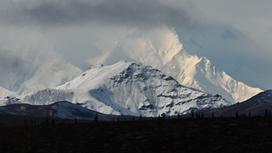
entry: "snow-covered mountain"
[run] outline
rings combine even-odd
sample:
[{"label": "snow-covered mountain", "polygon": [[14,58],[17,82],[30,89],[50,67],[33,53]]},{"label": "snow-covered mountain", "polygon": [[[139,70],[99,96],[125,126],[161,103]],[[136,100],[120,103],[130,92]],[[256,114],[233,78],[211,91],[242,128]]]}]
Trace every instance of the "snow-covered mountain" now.
[{"label": "snow-covered mountain", "polygon": [[219,94],[230,101],[243,101],[262,91],[261,89],[248,86],[244,83],[234,79],[227,73],[215,67],[211,61],[205,57],[201,57],[188,53],[184,48],[182,43],[175,30],[163,26],[162,28],[145,31],[135,29],[120,39],[115,49],[105,52],[98,57],[90,58],[90,64],[111,64],[121,60],[134,61],[142,63],[145,65],[150,65],[155,68],[161,70],[162,72],[175,78],[180,84],[192,87],[213,94]]},{"label": "snow-covered mountain", "polygon": [[171,115],[183,114],[188,112],[192,109],[213,108],[217,108],[224,105],[229,105],[233,103],[225,100],[219,95],[211,95],[201,91],[181,85],[172,77],[164,74],[160,71],[149,66],[146,66],[130,62],[119,62],[115,64],[107,66],[100,66],[94,67],[83,73],[78,77],[54,89],[49,89],[40,91],[25,97],[23,101],[32,104],[49,104],[58,101],[66,100],[76,103],[80,103],[92,110],[107,114],[138,115],[146,116]]},{"label": "snow-covered mountain", "polygon": [[[174,29],[164,27],[145,30],[135,29],[120,37],[116,43],[116,47],[90,59],[90,63],[93,67],[89,70],[76,78],[81,72],[81,70],[65,61],[55,53],[53,48],[42,37],[36,40],[30,39],[21,39],[22,46],[13,47],[13,44],[5,43],[0,49],[0,79],[0,85],[9,90],[2,89],[3,96],[8,94],[7,90],[15,91],[21,101],[36,105],[43,104],[50,104],[59,101],[67,100],[76,103],[82,103],[86,108],[108,114],[155,116],[163,114],[170,115],[187,112],[191,109],[198,109],[233,104],[234,102],[243,101],[262,91],[261,89],[251,87],[241,82],[234,79],[227,73],[215,67],[211,61],[205,57],[200,57],[186,51],[181,40]],[[1,104],[8,104],[16,102],[12,95],[11,99],[2,99]],[[94,66],[104,64],[110,66]],[[220,96],[212,96],[215,95],[222,95],[227,101]],[[118,62],[124,60],[130,62]],[[186,43],[191,40],[186,39]]]}]

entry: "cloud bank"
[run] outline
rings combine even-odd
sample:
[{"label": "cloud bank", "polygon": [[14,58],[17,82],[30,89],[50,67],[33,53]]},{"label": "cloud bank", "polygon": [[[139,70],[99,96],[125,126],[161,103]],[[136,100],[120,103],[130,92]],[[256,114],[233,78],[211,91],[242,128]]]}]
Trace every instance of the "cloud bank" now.
[{"label": "cloud bank", "polygon": [[183,10],[183,8],[175,8],[168,5],[158,0],[47,0],[39,1],[25,0],[20,1],[13,1],[13,3],[7,3],[0,2],[1,6],[6,6],[7,9],[2,9],[2,12],[0,16],[2,21],[11,24],[35,24],[44,26],[61,25],[61,26],[68,25],[87,23],[91,22],[102,23],[108,23],[120,25],[120,24],[133,25],[148,25],[167,24],[178,25],[186,23],[190,21],[191,17],[188,16],[187,11]]}]

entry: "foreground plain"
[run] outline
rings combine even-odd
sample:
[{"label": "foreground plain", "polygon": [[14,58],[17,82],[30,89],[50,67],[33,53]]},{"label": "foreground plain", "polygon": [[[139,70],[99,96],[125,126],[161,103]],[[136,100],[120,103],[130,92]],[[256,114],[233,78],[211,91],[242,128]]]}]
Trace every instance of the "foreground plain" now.
[{"label": "foreground plain", "polygon": [[[224,153],[244,152],[255,153],[271,152],[272,138],[272,118],[219,118],[209,119],[205,118],[195,119],[174,119],[170,120],[162,119],[144,120],[144,119],[132,121],[106,122],[95,122],[67,121],[59,120],[53,121],[48,120],[38,123],[38,120],[23,120],[21,125],[15,125],[7,127],[2,125],[0,129],[0,152],[3,153],[100,153],[109,153],[113,152],[124,153],[141,153],[145,152],[152,153],[175,153],[179,152],[188,153],[194,152],[209,153],[217,152]],[[23,118],[18,118],[17,122]]]}]

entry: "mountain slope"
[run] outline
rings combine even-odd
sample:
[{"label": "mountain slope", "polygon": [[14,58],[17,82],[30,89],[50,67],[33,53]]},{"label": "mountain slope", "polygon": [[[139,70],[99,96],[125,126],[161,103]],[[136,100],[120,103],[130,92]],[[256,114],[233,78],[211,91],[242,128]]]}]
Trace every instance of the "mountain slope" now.
[{"label": "mountain slope", "polygon": [[219,95],[214,96],[195,89],[180,85],[176,80],[171,77],[164,74],[160,71],[149,66],[128,62],[119,62],[113,65],[98,67],[94,67],[73,80],[52,90],[44,90],[25,97],[23,101],[32,104],[41,104],[45,103],[47,104],[64,100],[80,103],[92,110],[108,114],[137,115],[147,116],[170,115],[185,114],[192,109],[213,108],[217,108],[224,105],[230,105],[232,103],[225,100]]},{"label": "mountain slope", "polygon": [[244,102],[236,104],[232,106],[227,107],[220,109],[211,110],[206,112],[204,111],[205,113],[209,114],[213,113],[217,116],[229,116],[233,117],[237,115],[244,115],[249,116],[247,115],[256,116],[263,116],[266,114],[267,116],[269,111],[270,113],[272,110],[272,90],[267,90],[255,96]]},{"label": "mountain slope", "polygon": [[234,79],[225,72],[215,67],[209,59],[190,54],[185,50],[182,43],[175,30],[164,27],[163,28],[148,30],[150,31],[136,30],[132,31],[122,38],[121,37],[116,47],[116,48],[103,54],[99,57],[90,58],[90,64],[96,65],[97,64],[111,64],[121,60],[134,61],[142,63],[145,65],[150,65],[168,75],[172,76],[181,84],[202,90],[209,93],[221,95],[230,101],[243,101],[262,91],[261,89],[251,87],[241,82]]}]

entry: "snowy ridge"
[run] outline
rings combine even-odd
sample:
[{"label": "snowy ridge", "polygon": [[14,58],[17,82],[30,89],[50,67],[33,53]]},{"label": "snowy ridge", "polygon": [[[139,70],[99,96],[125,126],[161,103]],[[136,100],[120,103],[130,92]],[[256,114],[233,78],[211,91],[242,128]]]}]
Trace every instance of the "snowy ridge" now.
[{"label": "snowy ridge", "polygon": [[149,66],[146,66],[130,62],[119,62],[115,64],[107,66],[95,67],[81,74],[80,76],[69,82],[52,90],[48,89],[25,97],[23,101],[32,104],[47,104],[59,101],[65,100],[81,104],[89,109],[108,114],[137,115],[147,116],[170,115],[184,114],[189,112],[192,109],[213,108],[217,108],[224,105],[231,105],[232,103],[225,100],[219,95],[214,96],[195,89],[180,85],[175,79],[162,73],[162,72]]},{"label": "snowy ridge", "polygon": [[[171,75],[175,78],[182,84],[195,88],[202,90],[209,93],[222,95],[222,96],[230,101],[239,102],[246,100],[251,97],[261,92],[262,90],[258,88],[249,87],[249,86],[241,82],[234,79],[229,75],[225,72],[215,67],[210,60],[204,57],[200,57],[189,55],[184,51],[183,54],[179,54],[175,57],[174,62],[164,66],[163,69],[169,75],[173,74]],[[182,70],[181,74],[175,72],[181,72],[178,70]]]},{"label": "snowy ridge", "polygon": [[143,32],[140,30],[133,31],[123,38],[119,40],[119,42],[116,48],[103,54],[99,57],[90,58],[90,64],[111,64],[121,60],[134,61],[148,65],[160,70],[164,73],[173,77],[181,84],[195,88],[213,94],[219,94],[230,101],[237,102],[243,101],[261,92],[262,90],[258,88],[254,88],[234,79],[225,72],[215,67],[209,59],[190,54],[185,49],[175,30],[165,27],[157,29]]}]

